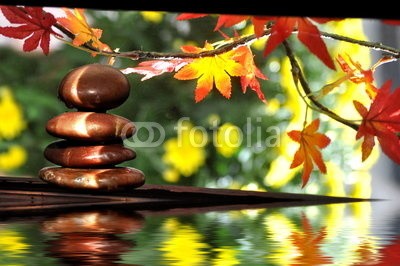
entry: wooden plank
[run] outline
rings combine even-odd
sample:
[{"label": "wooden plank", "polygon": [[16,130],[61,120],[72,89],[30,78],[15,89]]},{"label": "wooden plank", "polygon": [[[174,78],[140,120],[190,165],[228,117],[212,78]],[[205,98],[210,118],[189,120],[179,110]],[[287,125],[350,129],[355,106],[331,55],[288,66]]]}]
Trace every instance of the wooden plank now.
[{"label": "wooden plank", "polygon": [[91,209],[108,207],[157,212],[163,212],[167,210],[176,212],[201,211],[254,208],[279,207],[300,206],[364,201],[372,199],[366,199],[290,193],[281,193],[210,188],[166,185],[146,184],[139,188],[113,192],[101,191],[74,190],[62,188],[46,183],[37,178],[27,177],[0,177],[0,215],[25,215],[42,212],[56,212],[67,209]]}]

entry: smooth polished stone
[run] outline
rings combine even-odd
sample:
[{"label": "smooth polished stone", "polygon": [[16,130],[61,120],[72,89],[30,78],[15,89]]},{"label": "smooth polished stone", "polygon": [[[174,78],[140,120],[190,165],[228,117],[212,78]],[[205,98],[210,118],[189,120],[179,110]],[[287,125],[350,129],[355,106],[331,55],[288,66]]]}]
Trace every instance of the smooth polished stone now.
[{"label": "smooth polished stone", "polygon": [[76,68],[71,71],[64,77],[59,86],[58,91],[59,98],[65,103],[68,108],[76,108],[79,110],[108,110],[120,106],[129,97],[130,91],[130,86],[129,81],[123,73],[117,69],[109,65],[99,64],[90,64]]},{"label": "smooth polished stone", "polygon": [[91,169],[89,168],[85,169],[57,167],[44,167],[39,172],[39,178],[46,182],[54,184],[63,187],[74,189],[102,190],[111,191],[129,188],[134,188],[142,186],[145,182],[145,177],[142,171],[135,168],[127,167],[115,167],[107,169],[103,169],[95,168]]},{"label": "smooth polished stone", "polygon": [[46,125],[47,132],[53,136],[69,140],[92,141],[109,141],[119,139],[123,139],[131,137],[135,133],[136,128],[133,122],[123,117],[116,115],[106,113],[84,112],[65,112],[49,120]]},{"label": "smooth polished stone", "polygon": [[132,150],[123,146],[123,144],[88,145],[82,145],[84,144],[68,141],[58,141],[52,143],[45,148],[44,155],[47,160],[55,164],[66,167],[78,168],[95,167],[111,165],[115,165],[136,158],[136,153]]}]

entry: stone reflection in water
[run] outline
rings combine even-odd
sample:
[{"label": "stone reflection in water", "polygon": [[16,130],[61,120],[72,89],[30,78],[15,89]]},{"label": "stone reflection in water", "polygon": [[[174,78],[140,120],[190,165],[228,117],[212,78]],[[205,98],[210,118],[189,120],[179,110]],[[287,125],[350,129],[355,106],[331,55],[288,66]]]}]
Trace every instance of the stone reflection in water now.
[{"label": "stone reflection in water", "polygon": [[134,241],[123,239],[118,235],[140,231],[144,223],[144,217],[136,213],[127,214],[108,210],[106,211],[98,211],[76,212],[60,215],[53,219],[44,221],[41,226],[42,231],[48,233],[58,233],[54,238],[46,242],[47,246],[46,250],[49,256],[57,258],[65,265],[95,265],[99,266],[106,265],[128,265],[117,262],[121,260],[120,256],[132,249],[135,245]]}]

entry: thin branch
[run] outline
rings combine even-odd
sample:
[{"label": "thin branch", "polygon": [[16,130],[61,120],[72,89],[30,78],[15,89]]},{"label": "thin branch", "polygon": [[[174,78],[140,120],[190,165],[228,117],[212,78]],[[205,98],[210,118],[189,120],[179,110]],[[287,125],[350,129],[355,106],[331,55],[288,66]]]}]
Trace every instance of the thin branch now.
[{"label": "thin branch", "polygon": [[286,53],[290,61],[292,68],[292,74],[295,80],[298,79],[303,89],[305,94],[308,98],[318,109],[322,113],[341,123],[354,129],[354,130],[358,130],[358,125],[351,122],[341,117],[329,109],[321,103],[314,97],[311,89],[308,84],[302,71],[296,59],[292,49],[286,39],[283,43]]},{"label": "thin branch", "polygon": [[381,51],[387,53],[391,55],[395,58],[400,58],[400,50],[389,46],[383,45],[382,43],[376,42],[372,42],[361,40],[356,39],[345,36],[321,31],[320,33],[322,37],[335,40],[342,41],[355,44],[369,48],[377,51]]},{"label": "thin branch", "polygon": [[54,24],[54,27],[61,31],[63,34],[67,35],[70,39],[74,39],[75,37],[76,36],[61,25],[59,23],[55,23],[57,24]]},{"label": "thin branch", "polygon": [[[80,47],[83,50],[105,56],[127,58],[134,60],[145,59],[170,59],[179,58],[177,59],[186,58],[198,58],[217,55],[225,53],[232,50],[237,47],[242,45],[246,45],[256,40],[257,38],[254,33],[253,34],[234,39],[232,41],[225,44],[216,49],[202,52],[198,53],[182,53],[184,52],[168,53],[156,52],[150,51],[136,50],[124,52],[108,51],[100,51],[92,46],[88,43],[86,43]],[[70,39],[74,39],[75,35],[58,23],[57,22],[54,26],[63,33]],[[271,33],[269,29],[265,31],[263,36],[267,36]]]},{"label": "thin branch", "polygon": [[[126,58],[134,60],[147,59],[162,59],[185,58],[198,58],[218,55],[229,51],[241,45],[246,45],[262,37],[268,37],[271,33],[270,28],[267,28],[261,37],[258,37],[254,34],[249,35],[237,38],[216,49],[202,52],[200,53],[187,53],[179,52],[171,53],[136,50],[122,52],[100,51],[87,43],[82,46],[83,50],[87,50],[102,55],[106,56]],[[378,42],[373,42],[351,38],[346,36],[320,31],[322,37],[329,39],[351,43],[370,48],[377,51],[381,51],[391,55],[395,58],[400,58],[400,50],[383,44]],[[71,39],[75,38],[74,34],[70,32],[61,25],[57,23],[55,27]],[[298,31],[293,31],[294,35]]]},{"label": "thin branch", "polygon": [[[271,28],[274,23],[268,23],[264,32],[263,35],[258,37],[254,34],[249,35],[234,39],[233,41],[216,49],[199,53],[171,53],[151,52],[139,50],[120,52],[100,51],[88,43],[83,44],[80,48],[89,52],[93,52],[101,55],[115,57],[122,57],[134,60],[143,59],[162,59],[185,58],[198,58],[210,56],[213,56],[227,52],[241,45],[245,45],[250,43],[261,37],[268,37],[271,33]],[[381,51],[391,54],[395,58],[400,58],[400,50],[389,46],[383,45],[382,43],[365,41],[356,39],[341,35],[320,31],[322,37],[356,44],[370,48],[374,50]],[[54,27],[70,38],[71,40],[75,38],[74,34],[57,22]],[[296,33],[299,31],[295,30],[291,33]],[[21,11],[26,12],[21,8],[20,6]]]},{"label": "thin branch", "polygon": [[120,52],[117,56],[124,57],[128,57],[137,56],[138,59],[162,59],[185,58],[198,58],[217,55],[225,53],[234,49],[239,46],[248,44],[254,41],[257,37],[253,34],[251,35],[245,36],[238,39],[235,39],[228,43],[219,47],[219,48],[212,50],[202,52],[198,53],[181,53],[183,52],[175,53],[170,53],[148,52],[139,50],[127,52]]}]

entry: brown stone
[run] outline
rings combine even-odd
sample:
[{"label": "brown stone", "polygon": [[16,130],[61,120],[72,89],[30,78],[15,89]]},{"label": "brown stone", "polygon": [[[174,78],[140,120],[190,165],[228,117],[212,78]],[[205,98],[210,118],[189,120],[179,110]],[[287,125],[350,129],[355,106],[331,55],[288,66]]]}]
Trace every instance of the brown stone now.
[{"label": "brown stone", "polygon": [[109,65],[97,64],[89,64],[74,69],[67,74],[60,83],[58,91],[60,100],[61,99],[69,109],[74,107],[80,110],[108,110],[120,106],[129,97],[130,89],[130,85],[126,76],[119,70]]},{"label": "brown stone", "polygon": [[44,232],[59,233],[67,233],[65,234],[73,233],[114,234],[119,234],[137,232],[143,228],[145,220],[142,214],[132,212],[126,213],[121,211],[107,210],[103,210],[86,211],[80,211],[63,213],[54,218],[43,221],[41,228]]},{"label": "brown stone", "polygon": [[108,141],[127,138],[131,137],[135,133],[136,128],[133,122],[123,117],[116,115],[104,113],[86,112],[65,112],[49,120],[46,125],[46,129],[48,133],[56,137],[70,140],[91,141],[99,142],[100,141]]},{"label": "brown stone", "polygon": [[64,141],[58,141],[52,143],[45,148],[44,155],[46,159],[55,164],[66,167],[78,168],[95,167],[111,165],[115,165],[136,158],[136,153],[132,150],[124,147],[122,143],[102,145],[84,145],[78,142]]},{"label": "brown stone", "polygon": [[48,256],[55,258],[63,263],[59,265],[75,265],[94,266],[127,265],[131,265],[133,264],[119,263],[115,263],[121,260],[121,256],[132,250],[135,246],[135,243],[129,239],[125,239],[116,234],[102,233],[90,233],[72,232],[58,234],[45,242],[45,251]]},{"label": "brown stone", "polygon": [[124,189],[127,188],[134,188],[142,186],[145,182],[145,178],[143,172],[137,169],[129,167],[115,167],[107,169],[89,169],[91,168],[83,169],[74,168],[52,167],[44,167],[39,172],[39,177],[46,182],[54,184],[63,187],[74,189],[103,190],[111,191]]}]

